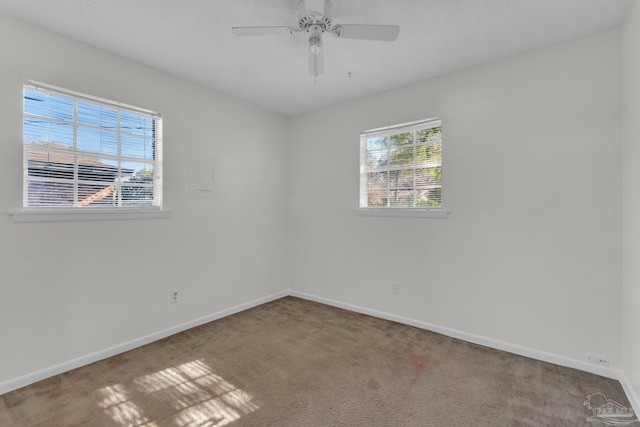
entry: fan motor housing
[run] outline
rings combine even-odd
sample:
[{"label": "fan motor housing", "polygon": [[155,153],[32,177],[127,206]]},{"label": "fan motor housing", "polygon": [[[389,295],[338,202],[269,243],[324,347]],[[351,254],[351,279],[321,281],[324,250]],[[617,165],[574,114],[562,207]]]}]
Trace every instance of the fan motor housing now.
[{"label": "fan motor housing", "polygon": [[307,30],[312,25],[317,25],[322,27],[323,31],[331,28],[332,23],[331,19],[325,16],[307,15],[300,18],[298,23],[299,27],[303,30]]},{"label": "fan motor housing", "polygon": [[306,9],[306,4],[304,0],[301,0],[299,4],[299,17],[298,25],[301,30],[308,31],[311,26],[316,25],[320,27],[323,32],[332,28],[332,4],[327,0],[325,0],[324,9],[324,15],[316,11]]}]

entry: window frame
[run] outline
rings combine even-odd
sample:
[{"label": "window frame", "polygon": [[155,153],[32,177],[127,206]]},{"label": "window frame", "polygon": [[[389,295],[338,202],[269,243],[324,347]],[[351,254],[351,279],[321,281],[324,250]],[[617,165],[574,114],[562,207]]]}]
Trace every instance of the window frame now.
[{"label": "window frame", "polygon": [[[367,168],[367,140],[373,136],[388,136],[434,128],[442,127],[442,119],[434,118],[363,131],[360,136],[359,177],[360,183],[359,190],[359,207],[353,211],[358,216],[408,217],[437,218],[447,218],[451,211],[443,207],[442,190],[442,184],[440,180],[440,206],[415,206],[414,198],[414,206],[408,207],[378,206],[368,206],[369,199],[368,174],[372,172],[380,172],[381,168]],[[389,165],[384,169],[388,172],[392,170],[399,170],[417,169],[416,157],[417,151],[413,149],[413,164],[406,167]],[[414,140],[406,147],[417,147],[416,141]],[[411,187],[406,187],[416,191],[417,186],[414,180]],[[439,166],[442,171],[442,159]]]},{"label": "window frame", "polygon": [[[23,124],[23,164],[22,171],[23,192],[22,211],[9,212],[14,222],[33,222],[95,220],[167,218],[169,213],[163,209],[163,183],[162,116],[156,112],[38,82],[28,80],[23,83],[22,93],[24,102],[22,110]],[[42,119],[46,123],[58,123],[71,127],[73,134],[71,141],[66,144],[52,141],[50,147],[42,146],[28,142],[25,124],[28,119]],[[28,111],[25,97],[29,90],[53,95],[73,106],[71,116],[60,119],[51,115],[43,116]],[[73,197],[70,192],[64,205],[56,206],[56,200],[52,198],[50,206],[45,199],[40,206],[30,206],[29,182],[42,182],[46,192],[46,185],[54,185],[58,182],[68,188],[73,188]],[[115,150],[109,153],[81,148],[82,140],[78,135],[80,131],[98,131],[113,137]],[[52,153],[56,156],[73,158],[72,162],[65,161],[62,165],[68,163],[73,167],[52,169],[48,165],[41,178],[33,172],[32,157]],[[115,116],[116,126],[93,125],[80,117],[78,106],[103,109]],[[150,134],[128,131],[120,126],[128,117],[141,117],[152,122]],[[99,194],[92,191],[108,183],[112,182],[111,197],[114,201],[92,206],[91,198]],[[137,151],[150,143],[151,155],[123,154],[127,138],[140,139],[150,142],[128,146]],[[126,184],[124,170],[132,177],[146,169],[145,164],[152,168],[152,181],[145,185],[146,178],[139,184]],[[126,188],[136,191],[145,191],[152,198],[129,198],[130,206],[124,205]],[[137,163],[142,169],[125,169],[127,164]],[[80,194],[80,186],[85,186],[88,195]],[[90,166],[80,163],[81,158],[88,159]],[[108,180],[107,173],[112,174],[114,180]],[[95,118],[103,117],[101,112]],[[98,201],[107,196],[101,195]],[[150,192],[143,190],[149,188]]]}]

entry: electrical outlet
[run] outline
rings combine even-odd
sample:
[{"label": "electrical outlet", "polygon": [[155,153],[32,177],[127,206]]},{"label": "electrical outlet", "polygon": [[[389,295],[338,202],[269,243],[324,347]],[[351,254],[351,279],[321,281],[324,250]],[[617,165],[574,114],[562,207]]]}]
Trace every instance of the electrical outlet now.
[{"label": "electrical outlet", "polygon": [[402,292],[401,291],[400,284],[398,283],[394,283],[392,286],[392,290],[393,294],[398,295]]},{"label": "electrical outlet", "polygon": [[588,362],[604,366],[609,366],[609,361],[607,356],[588,352],[586,354],[586,358]]},{"label": "electrical outlet", "polygon": [[171,303],[176,303],[179,301],[180,295],[178,290],[175,289],[171,291],[170,300]]}]

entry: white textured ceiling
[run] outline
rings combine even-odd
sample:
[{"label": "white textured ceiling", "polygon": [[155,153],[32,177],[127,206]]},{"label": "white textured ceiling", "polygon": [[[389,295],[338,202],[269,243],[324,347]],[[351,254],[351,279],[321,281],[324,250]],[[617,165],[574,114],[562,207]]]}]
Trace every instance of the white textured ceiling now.
[{"label": "white textured ceiling", "polygon": [[316,84],[308,73],[307,40],[303,34],[259,37],[236,37],[231,32],[231,26],[277,25],[296,26],[298,0],[0,0],[0,13],[19,18],[89,44],[286,115],[295,115],[408,84],[453,71],[619,25],[633,4],[630,0],[333,0],[334,23],[357,24],[395,24],[401,26],[399,38],[394,43],[339,39],[325,34],[325,73],[319,76]]}]

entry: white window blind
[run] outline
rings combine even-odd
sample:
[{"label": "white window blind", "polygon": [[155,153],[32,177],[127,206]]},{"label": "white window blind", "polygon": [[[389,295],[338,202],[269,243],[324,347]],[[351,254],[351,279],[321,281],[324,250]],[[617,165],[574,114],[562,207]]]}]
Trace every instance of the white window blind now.
[{"label": "white window blind", "polygon": [[160,209],[162,205],[162,137],[161,118],[158,113],[37,83],[24,84],[23,133],[24,160],[23,203],[24,208],[142,209],[147,208]]},{"label": "white window blind", "polygon": [[360,139],[360,208],[401,209],[440,209],[442,205],[442,127],[440,118],[410,123],[362,132]]}]

